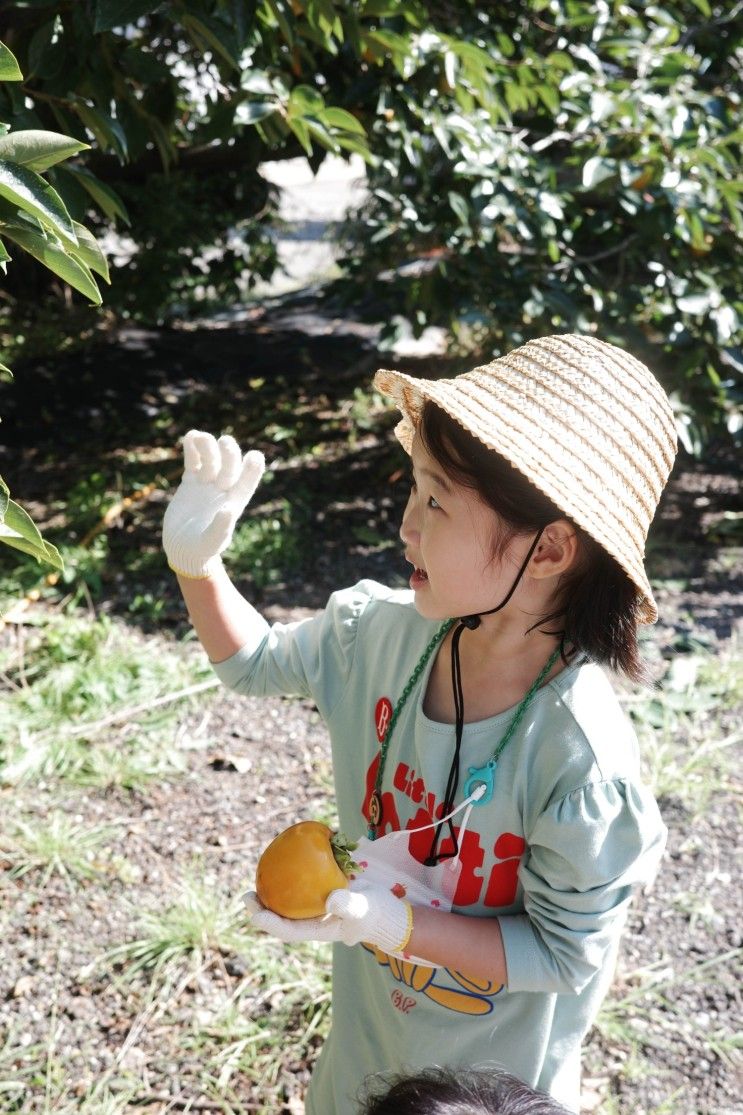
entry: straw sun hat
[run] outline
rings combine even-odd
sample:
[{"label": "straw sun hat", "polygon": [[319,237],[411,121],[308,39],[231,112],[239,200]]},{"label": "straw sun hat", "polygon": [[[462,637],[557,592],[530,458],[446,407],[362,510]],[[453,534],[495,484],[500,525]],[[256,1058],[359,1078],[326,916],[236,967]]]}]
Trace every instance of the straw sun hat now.
[{"label": "straw sun hat", "polygon": [[395,432],[408,454],[424,402],[431,400],[486,446],[507,459],[618,562],[642,593],[640,621],[652,624],[657,618],[657,608],[644,567],[644,542],[676,453],[675,423],[668,399],[649,369],[623,350],[589,336],[563,335],[535,339],[499,359],[453,379],[421,380],[397,371],[379,370],[373,384],[394,401],[404,415]]}]

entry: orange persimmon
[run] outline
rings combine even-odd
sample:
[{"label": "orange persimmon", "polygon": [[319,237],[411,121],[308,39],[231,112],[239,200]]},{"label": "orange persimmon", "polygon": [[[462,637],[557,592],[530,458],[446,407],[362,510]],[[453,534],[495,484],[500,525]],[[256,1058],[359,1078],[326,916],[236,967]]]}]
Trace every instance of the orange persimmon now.
[{"label": "orange persimmon", "polygon": [[293,825],[278,835],[266,848],[259,859],[256,876],[256,894],[263,905],[281,916],[293,919],[321,917],[325,914],[325,905],[328,895],[333,891],[347,886],[349,876],[355,867],[350,856],[351,845],[340,834],[336,834],[325,824],[315,821],[304,821]]}]

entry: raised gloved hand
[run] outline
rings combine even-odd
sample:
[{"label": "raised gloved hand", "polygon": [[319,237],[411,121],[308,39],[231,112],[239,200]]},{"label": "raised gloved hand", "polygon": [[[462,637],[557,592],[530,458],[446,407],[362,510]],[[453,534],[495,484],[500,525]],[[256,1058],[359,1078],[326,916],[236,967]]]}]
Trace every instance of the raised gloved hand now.
[{"label": "raised gloved hand", "polygon": [[366,885],[362,881],[355,883],[353,891],[349,888],[335,890],[327,897],[325,917],[297,920],[284,918],[265,908],[252,891],[243,898],[254,927],[287,943],[306,941],[340,942],[350,946],[364,941],[390,953],[401,953],[409,942],[413,925],[413,909],[410,903],[397,897],[390,890]]},{"label": "raised gloved hand", "polygon": [[265,459],[259,451],[248,452],[244,458],[235,439],[227,434],[217,439],[208,433],[191,429],[183,438],[184,472],[181,482],[165,512],[163,527],[163,545],[170,567],[176,572],[188,578],[199,579],[212,575],[221,565],[220,555],[230,542],[236,522],[252,496],[265,470]]}]

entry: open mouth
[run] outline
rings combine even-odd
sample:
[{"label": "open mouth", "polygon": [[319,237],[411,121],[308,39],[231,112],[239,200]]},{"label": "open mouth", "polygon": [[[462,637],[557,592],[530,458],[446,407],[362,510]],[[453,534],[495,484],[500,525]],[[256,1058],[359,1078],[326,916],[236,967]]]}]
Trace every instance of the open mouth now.
[{"label": "open mouth", "polygon": [[428,583],[428,577],[426,571],[416,566],[411,574],[409,582],[411,588],[414,590],[420,589]]}]

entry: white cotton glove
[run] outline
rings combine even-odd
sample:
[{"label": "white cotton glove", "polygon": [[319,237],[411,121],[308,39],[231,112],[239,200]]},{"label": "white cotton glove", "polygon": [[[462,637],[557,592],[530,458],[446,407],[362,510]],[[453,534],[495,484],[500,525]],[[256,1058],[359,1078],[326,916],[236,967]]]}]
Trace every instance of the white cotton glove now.
[{"label": "white cotton glove", "polygon": [[355,884],[354,891],[348,888],[332,891],[326,902],[326,915],[320,918],[296,920],[282,917],[264,908],[253,891],[243,898],[254,927],[287,943],[307,941],[340,942],[350,946],[362,942],[372,944],[389,953],[400,953],[406,948],[412,932],[413,910],[409,902],[397,897],[390,891],[380,887],[366,886],[362,882]]},{"label": "white cotton glove", "polygon": [[265,470],[265,459],[259,451],[248,452],[244,458],[235,439],[226,434],[217,440],[209,433],[192,430],[183,437],[184,471],[181,482],[165,512],[163,527],[163,545],[170,567],[176,572],[188,578],[201,579],[211,575],[221,567],[220,555],[230,542],[236,522],[252,496]]},{"label": "white cotton glove", "polygon": [[352,889],[348,888],[332,891],[326,902],[326,910],[341,923],[340,940],[349,945],[365,942],[376,946],[388,953],[401,953],[407,946],[413,930],[413,908],[409,902],[396,896],[384,887],[364,885],[363,880]]},{"label": "white cotton glove", "polygon": [[277,938],[288,945],[308,941],[333,942],[339,941],[341,924],[339,919],[328,915],[322,917],[306,919],[291,919],[283,917],[271,911],[262,905],[255,892],[248,892],[243,898],[247,912],[255,929]]}]

